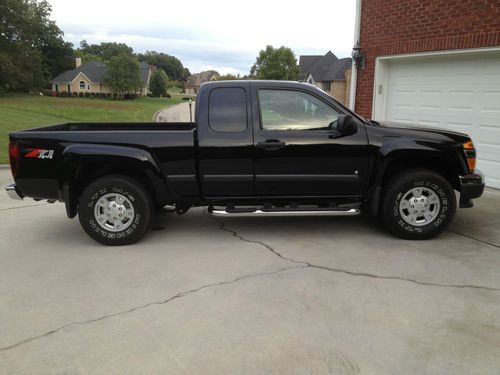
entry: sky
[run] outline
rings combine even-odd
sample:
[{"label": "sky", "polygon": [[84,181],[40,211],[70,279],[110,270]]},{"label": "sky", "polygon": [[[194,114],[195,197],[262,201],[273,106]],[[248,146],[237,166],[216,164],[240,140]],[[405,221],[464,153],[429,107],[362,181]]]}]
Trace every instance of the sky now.
[{"label": "sky", "polygon": [[286,46],[293,50],[297,58],[301,55],[314,54],[321,55],[330,50],[339,58],[350,56],[353,43],[355,11],[355,0],[310,0],[305,2],[261,0],[241,1],[213,0],[209,1],[129,0],[48,0],[52,7],[51,17],[64,32],[66,40],[72,42],[77,47],[82,39],[90,44],[104,42],[122,42],[132,47],[135,52],[156,51],[176,56],[193,73],[213,69],[222,74],[248,74],[259,52],[269,44],[275,47]]}]

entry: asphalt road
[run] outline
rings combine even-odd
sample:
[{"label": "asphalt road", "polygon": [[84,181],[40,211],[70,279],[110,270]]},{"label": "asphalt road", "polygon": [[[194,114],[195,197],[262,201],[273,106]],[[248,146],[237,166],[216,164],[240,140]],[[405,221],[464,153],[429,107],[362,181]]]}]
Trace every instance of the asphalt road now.
[{"label": "asphalt road", "polygon": [[189,122],[194,121],[194,113],[195,103],[193,100],[191,110],[192,114],[190,118],[189,102],[185,102],[168,107],[158,111],[154,116],[153,122]]},{"label": "asphalt road", "polygon": [[[152,229],[139,244],[123,247],[105,247],[92,241],[80,227],[77,219],[67,220],[62,204],[11,201],[0,191],[0,373],[13,374],[150,374],[414,374],[498,374],[500,365],[500,193],[490,189],[473,209],[460,210],[452,227],[437,239],[428,241],[403,241],[390,236],[376,221],[365,217],[250,218],[216,220],[201,209],[194,209],[182,216],[167,213],[156,216]],[[8,169],[0,171],[0,183],[8,182]]]}]

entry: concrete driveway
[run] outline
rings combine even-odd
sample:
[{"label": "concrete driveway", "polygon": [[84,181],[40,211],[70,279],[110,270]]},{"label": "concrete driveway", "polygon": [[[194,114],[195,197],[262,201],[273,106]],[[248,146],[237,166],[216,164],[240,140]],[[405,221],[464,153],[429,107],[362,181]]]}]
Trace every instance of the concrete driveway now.
[{"label": "concrete driveway", "polygon": [[[157,216],[152,229],[140,244],[123,247],[104,247],[92,241],[81,229],[77,219],[67,220],[62,204],[42,204],[31,201],[17,203],[0,194],[0,373],[103,374],[327,374],[398,374],[423,373],[498,374],[500,361],[500,192],[489,190],[473,209],[459,211],[452,227],[436,240],[416,242],[393,238],[373,220],[365,217],[341,218],[248,218],[216,220],[197,208],[182,216],[166,213]],[[8,170],[0,170],[0,183],[8,181]]]},{"label": "concrete driveway", "polygon": [[193,100],[191,110],[192,114],[190,118],[189,102],[185,102],[168,107],[160,110],[155,113],[153,120],[155,122],[190,122],[194,121],[194,113],[195,103]]}]

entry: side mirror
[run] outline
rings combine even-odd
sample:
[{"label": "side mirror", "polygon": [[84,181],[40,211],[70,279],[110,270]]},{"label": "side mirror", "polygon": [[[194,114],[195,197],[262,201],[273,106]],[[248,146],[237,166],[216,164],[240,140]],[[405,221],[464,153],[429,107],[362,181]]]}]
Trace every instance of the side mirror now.
[{"label": "side mirror", "polygon": [[357,129],[357,125],[352,116],[348,114],[346,115],[339,115],[337,119],[337,130],[343,135],[351,135],[356,133]]}]

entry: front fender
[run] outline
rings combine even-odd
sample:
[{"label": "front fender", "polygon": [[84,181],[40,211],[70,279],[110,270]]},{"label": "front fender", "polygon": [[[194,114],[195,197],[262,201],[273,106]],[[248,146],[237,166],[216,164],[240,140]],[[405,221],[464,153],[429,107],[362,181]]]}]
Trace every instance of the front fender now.
[{"label": "front fender", "polygon": [[404,140],[396,137],[394,140],[384,143],[378,151],[375,162],[368,195],[368,199],[372,215],[377,215],[379,208],[382,192],[383,183],[386,175],[393,163],[399,163],[409,168],[424,167],[434,169],[441,165],[446,165],[448,173],[457,177],[461,174],[468,170],[464,160],[460,159],[458,150],[454,149],[452,144],[444,145],[441,143],[437,143],[415,140]]}]

